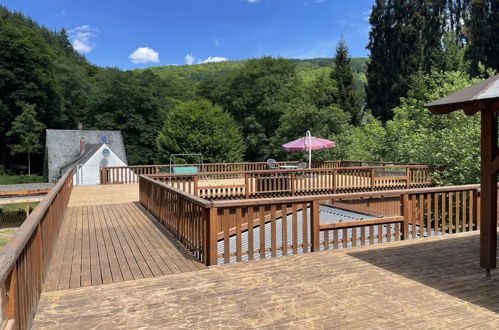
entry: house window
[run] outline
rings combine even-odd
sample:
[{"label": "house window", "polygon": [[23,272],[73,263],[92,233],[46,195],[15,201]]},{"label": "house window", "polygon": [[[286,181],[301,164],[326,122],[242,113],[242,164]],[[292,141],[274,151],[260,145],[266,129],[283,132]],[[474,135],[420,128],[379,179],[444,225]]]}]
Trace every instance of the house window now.
[{"label": "house window", "polygon": [[100,142],[103,143],[109,143],[109,139],[108,136],[103,134],[103,135],[100,136]]},{"label": "house window", "polygon": [[107,149],[103,149],[102,152],[102,156],[105,157],[109,157],[110,155],[110,150],[106,148]]}]

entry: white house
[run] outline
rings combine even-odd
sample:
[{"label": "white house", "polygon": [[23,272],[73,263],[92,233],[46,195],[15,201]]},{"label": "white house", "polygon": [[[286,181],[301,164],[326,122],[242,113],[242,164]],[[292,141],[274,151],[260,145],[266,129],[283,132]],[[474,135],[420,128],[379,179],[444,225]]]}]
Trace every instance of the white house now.
[{"label": "white house", "polygon": [[96,131],[74,130],[47,130],[47,158],[48,164],[49,180],[53,182],[57,180],[67,169],[73,168],[74,172],[74,185],[96,185],[101,183],[101,168],[108,166],[126,166],[127,162],[121,132],[117,131]]}]

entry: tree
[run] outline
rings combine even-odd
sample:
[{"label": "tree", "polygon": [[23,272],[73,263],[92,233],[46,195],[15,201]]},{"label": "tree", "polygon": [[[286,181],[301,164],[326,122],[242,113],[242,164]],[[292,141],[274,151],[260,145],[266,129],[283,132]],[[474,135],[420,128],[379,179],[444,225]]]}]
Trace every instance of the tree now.
[{"label": "tree", "polygon": [[12,128],[7,134],[7,136],[13,136],[17,142],[9,145],[12,155],[27,153],[28,165],[28,174],[31,175],[31,160],[30,155],[35,152],[39,151],[41,146],[40,141],[41,133],[44,129],[44,125],[36,119],[35,105],[24,103],[22,106],[22,113],[18,116],[17,116],[12,124]]},{"label": "tree", "polygon": [[367,107],[372,110],[373,115],[385,121],[392,118],[392,109],[398,105],[400,98],[405,96],[410,85],[413,75],[419,71],[429,72],[435,57],[441,45],[441,40],[447,23],[445,17],[446,0],[421,1],[401,0],[376,0],[370,18],[371,30],[369,36],[369,43],[367,47],[370,51],[370,60],[367,73],[368,84],[366,92],[367,96]]},{"label": "tree", "polygon": [[298,77],[295,70],[296,66],[287,60],[280,58],[263,57],[259,59],[252,59],[246,62],[244,66],[227,78],[226,82],[220,86],[220,92],[211,94],[216,98],[214,102],[222,107],[232,115],[241,128],[245,140],[246,148],[245,159],[253,161],[263,160],[270,156],[268,146],[272,137],[279,125],[280,118],[286,108],[286,103],[294,98],[302,96]]},{"label": "tree", "polygon": [[202,153],[204,161],[211,162],[237,162],[242,161],[245,149],[245,145],[242,136],[236,123],[230,114],[223,110],[220,106],[214,105],[205,100],[199,100],[197,101],[189,101],[179,104],[168,114],[163,127],[156,140],[159,160],[164,162],[169,160],[170,154],[181,153]]},{"label": "tree", "polygon": [[337,91],[335,99],[340,108],[351,115],[351,123],[355,125],[359,123],[360,116],[359,115],[359,107],[356,103],[354,91],[354,83],[353,74],[350,61],[350,58],[347,45],[343,38],[338,43],[336,47],[336,54],[334,60],[334,66],[330,76],[336,83]]}]

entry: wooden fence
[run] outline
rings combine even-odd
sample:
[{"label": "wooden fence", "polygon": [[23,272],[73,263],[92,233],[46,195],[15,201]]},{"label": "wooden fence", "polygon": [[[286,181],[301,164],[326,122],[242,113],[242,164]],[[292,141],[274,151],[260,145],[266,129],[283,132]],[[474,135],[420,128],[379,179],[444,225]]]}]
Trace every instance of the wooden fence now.
[{"label": "wooden fence", "polygon": [[68,170],[57,184],[44,198],[24,222],[14,235],[0,251],[0,274],[2,313],[0,329],[29,329],[35,313],[44,281],[46,271],[49,265],[53,249],[56,242],[61,224],[73,186],[73,175],[72,170]]},{"label": "wooden fence", "polygon": [[[143,165],[131,166],[103,167],[101,170],[101,184],[134,184],[138,183],[138,175],[144,175],[172,174],[172,168],[191,167],[196,167],[199,173],[209,173],[245,172],[252,171],[263,171],[267,170],[267,162],[248,162],[244,163],[217,163],[195,164],[163,165]],[[318,161],[312,162],[312,168],[322,169],[329,168],[347,167],[378,166],[383,166],[406,165],[401,163],[351,161],[339,161]],[[278,162],[277,165],[282,166],[296,165],[300,162],[294,161],[288,161],[286,162]]]},{"label": "wooden fence", "polygon": [[355,167],[323,169],[288,170],[237,172],[223,172],[188,174],[158,175],[150,175],[150,177],[196,196],[211,200],[261,198],[295,196],[322,195],[328,194],[416,188],[423,187],[429,187],[433,185],[430,176],[430,167],[422,165],[417,166],[363,167]]},{"label": "wooden fence", "polygon": [[[140,176],[140,202],[148,210],[171,232],[205,264],[210,265],[280,256],[361,245],[365,245],[473,230],[477,229],[479,201],[478,186],[463,186],[355,193],[234,200],[209,201],[192,195],[152,178]],[[356,220],[344,222],[321,222],[321,210],[326,204],[352,211],[358,210],[371,215],[364,220]],[[399,214],[384,215],[369,209],[367,201],[388,199],[391,205],[398,197]],[[353,200],[362,201],[363,205],[346,203]]]}]

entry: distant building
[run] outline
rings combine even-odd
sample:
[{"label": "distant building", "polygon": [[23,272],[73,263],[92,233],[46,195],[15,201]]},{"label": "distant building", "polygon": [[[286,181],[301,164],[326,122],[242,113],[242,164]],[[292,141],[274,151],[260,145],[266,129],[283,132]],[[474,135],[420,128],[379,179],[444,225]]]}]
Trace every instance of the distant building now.
[{"label": "distant building", "polygon": [[70,130],[57,130],[49,129],[45,131],[47,135],[46,142],[46,147],[48,159],[48,174],[50,182],[55,182],[68,168],[73,168],[74,172],[74,185],[93,185],[100,184],[101,179],[100,168],[107,166],[127,166],[127,161],[121,131]]}]

